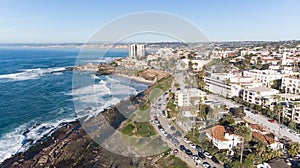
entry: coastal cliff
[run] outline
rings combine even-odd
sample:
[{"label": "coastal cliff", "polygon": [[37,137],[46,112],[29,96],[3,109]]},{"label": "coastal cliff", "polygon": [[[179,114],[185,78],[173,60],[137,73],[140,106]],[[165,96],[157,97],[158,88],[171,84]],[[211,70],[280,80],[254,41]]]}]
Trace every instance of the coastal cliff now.
[{"label": "coastal cliff", "polygon": [[[19,153],[4,161],[0,166],[4,168],[11,167],[19,168],[38,167],[111,167],[118,168],[122,167],[126,168],[131,167],[162,167],[157,161],[164,158],[162,155],[157,155],[145,157],[126,157],[109,151],[99,145],[86,132],[79,120],[67,123],[61,123],[57,129],[43,138],[34,145],[24,152]],[[128,101],[136,107],[140,107],[144,105],[148,97],[151,87],[135,96],[130,97],[130,98],[119,103],[113,107],[102,112],[101,114],[112,128],[118,129],[127,118],[125,117],[119,112],[118,107],[123,105],[127,105]],[[138,72],[144,75],[143,79],[146,75],[150,75],[148,79],[155,77],[161,79],[168,74],[163,73],[158,73],[151,72]],[[96,117],[89,122],[90,126],[99,121]],[[109,73],[115,74],[115,70]],[[160,161],[165,164],[167,162]],[[128,111],[129,113],[134,111]]]}]

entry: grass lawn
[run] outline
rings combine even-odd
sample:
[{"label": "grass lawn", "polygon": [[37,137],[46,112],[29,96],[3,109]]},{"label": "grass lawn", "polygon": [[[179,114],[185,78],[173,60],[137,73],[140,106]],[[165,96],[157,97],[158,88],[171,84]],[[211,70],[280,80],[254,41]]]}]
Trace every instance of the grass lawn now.
[{"label": "grass lawn", "polygon": [[158,162],[161,167],[165,167],[180,168],[186,168],[189,166],[186,163],[179,158],[173,155],[169,155],[171,156],[164,157],[159,160],[158,161]]},{"label": "grass lawn", "polygon": [[130,136],[134,134],[133,132],[135,128],[135,126],[130,123],[126,125],[121,131],[123,134],[128,135]]},{"label": "grass lawn", "polygon": [[134,121],[134,122],[127,123],[127,125],[123,128],[121,130],[122,133],[129,136],[135,135],[136,136],[145,137],[149,137],[155,135],[156,135],[156,133],[153,126],[149,123],[151,122],[138,122]]},{"label": "grass lawn", "polygon": [[134,135],[138,136],[147,137],[155,135],[156,133],[153,126],[149,124],[151,123],[149,122],[134,122],[134,123],[136,127],[136,134]]}]

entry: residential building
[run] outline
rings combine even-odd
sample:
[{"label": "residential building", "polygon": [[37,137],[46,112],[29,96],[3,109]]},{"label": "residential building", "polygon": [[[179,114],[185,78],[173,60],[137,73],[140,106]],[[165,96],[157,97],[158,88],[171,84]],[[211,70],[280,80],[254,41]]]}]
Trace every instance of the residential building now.
[{"label": "residential building", "polygon": [[300,94],[300,76],[298,75],[296,76],[292,76],[284,77],[282,78],[282,82],[281,87],[282,89],[285,93]]},{"label": "residential building", "polygon": [[236,135],[234,135],[232,130],[225,130],[227,129],[223,126],[221,125],[217,125],[213,127],[207,130],[206,129],[206,134],[209,140],[219,149],[231,149],[236,146],[238,146],[241,142],[241,137]]},{"label": "residential building", "polygon": [[129,58],[132,59],[139,59],[145,57],[145,45],[143,44],[132,44],[131,46],[130,44],[129,54]]},{"label": "residential building", "polygon": [[299,123],[300,125],[300,102],[295,102],[289,101],[284,109],[283,113],[283,117],[287,118],[296,123]]},{"label": "residential building", "polygon": [[267,87],[271,87],[273,84],[274,80],[278,80],[283,78],[286,75],[277,71],[271,70],[259,70],[255,69],[255,70],[244,71],[243,74],[246,77],[251,77],[255,80],[262,83],[263,86]]},{"label": "residential building", "polygon": [[283,144],[277,141],[275,141],[275,139],[265,134],[262,134],[258,131],[254,131],[253,133],[252,131],[252,136],[256,139],[260,140],[263,143],[269,147],[273,150],[278,150],[282,148],[283,148]]},{"label": "residential building", "polygon": [[243,89],[242,92],[241,98],[245,101],[249,103],[255,104],[258,105],[269,105],[273,102],[274,98],[274,95],[278,94],[280,92],[277,90],[265,87],[252,87],[254,88]]},{"label": "residential building", "polygon": [[205,83],[206,81],[206,85],[205,89],[206,89],[213,93],[221,95],[225,97],[231,98],[235,96],[239,96],[242,89],[244,88],[253,87],[257,87],[261,86],[261,83],[255,82],[254,83],[253,78],[249,77],[242,76],[242,73],[238,71],[233,71],[229,73],[211,73],[210,76],[204,78]]},{"label": "residential building", "polygon": [[206,86],[205,88],[211,92],[217,94],[221,95],[225,97],[230,97],[231,95],[231,86],[228,79],[229,78],[228,73],[211,73],[209,77],[205,77],[204,80],[206,82]]},{"label": "residential building", "polygon": [[[189,89],[184,89],[176,91],[175,94],[175,103],[180,107],[187,107],[191,105],[192,104],[194,105],[199,103],[200,99],[200,98],[204,98],[205,94],[206,93],[196,88],[187,88]],[[192,100],[194,97],[195,99],[195,101],[193,103]]]}]

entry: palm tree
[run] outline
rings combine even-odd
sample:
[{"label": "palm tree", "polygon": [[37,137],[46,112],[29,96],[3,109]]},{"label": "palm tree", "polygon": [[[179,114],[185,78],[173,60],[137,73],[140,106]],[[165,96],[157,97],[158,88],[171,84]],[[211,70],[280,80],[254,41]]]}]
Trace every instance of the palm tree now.
[{"label": "palm tree", "polygon": [[242,163],[243,153],[244,148],[244,144],[245,140],[247,142],[251,140],[252,138],[252,133],[250,129],[244,125],[239,125],[235,130],[235,134],[241,137],[242,141],[241,148],[240,163]]}]

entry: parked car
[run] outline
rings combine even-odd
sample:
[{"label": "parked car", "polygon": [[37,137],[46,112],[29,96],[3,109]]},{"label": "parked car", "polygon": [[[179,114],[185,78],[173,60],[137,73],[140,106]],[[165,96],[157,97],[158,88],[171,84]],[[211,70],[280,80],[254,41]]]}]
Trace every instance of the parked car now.
[{"label": "parked car", "polygon": [[203,162],[203,167],[206,168],[210,168],[211,167],[209,163],[207,162]]},{"label": "parked car", "polygon": [[247,108],[243,110],[246,112],[250,112],[251,111],[250,108]]},{"label": "parked car", "polygon": [[198,152],[202,152],[202,150],[200,146],[198,145],[196,145],[196,149]]},{"label": "parked car", "polygon": [[275,123],[275,121],[276,120],[272,119],[267,120],[272,123]]},{"label": "parked car", "polygon": [[179,145],[179,141],[175,138],[173,136],[172,141],[175,145]]},{"label": "parked car", "polygon": [[212,156],[208,151],[204,151],[203,153],[206,157],[211,158],[212,158]]},{"label": "parked car", "polygon": [[166,113],[163,109],[162,114],[163,115],[161,116],[166,117]]},{"label": "parked car", "polygon": [[223,166],[225,168],[231,168],[231,166],[230,165],[225,163]]},{"label": "parked car", "polygon": [[212,156],[211,160],[216,163],[219,164],[220,163],[216,157],[214,156]]},{"label": "parked car", "polygon": [[173,152],[174,156],[175,155],[178,153],[178,149],[174,149]]},{"label": "parked car", "polygon": [[187,155],[193,155],[192,151],[190,149],[186,149],[185,152]]},{"label": "parked car", "polygon": [[205,155],[201,152],[198,152],[198,156],[202,159],[204,159],[202,160],[206,159]]},{"label": "parked car", "polygon": [[183,138],[183,141],[187,143],[191,143],[190,142],[187,138]]},{"label": "parked car", "polygon": [[180,147],[179,147],[181,151],[187,150],[186,149],[184,145],[180,145]]},{"label": "parked car", "polygon": [[189,146],[194,149],[197,147],[192,143],[189,143]]},{"label": "parked car", "polygon": [[201,162],[200,158],[196,155],[193,155],[192,157],[195,162],[197,163],[201,163]]}]

